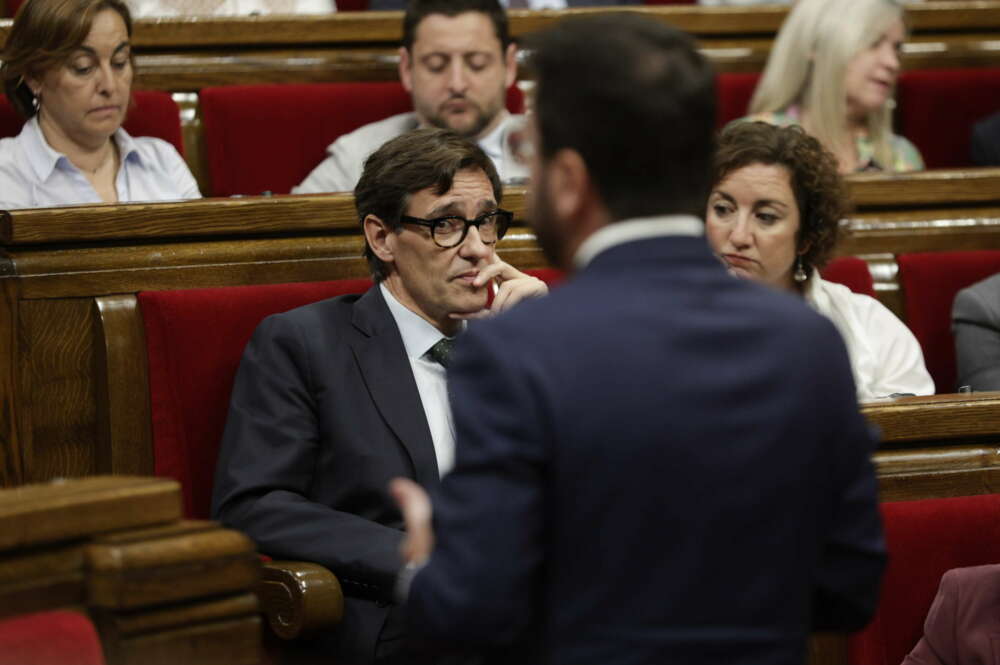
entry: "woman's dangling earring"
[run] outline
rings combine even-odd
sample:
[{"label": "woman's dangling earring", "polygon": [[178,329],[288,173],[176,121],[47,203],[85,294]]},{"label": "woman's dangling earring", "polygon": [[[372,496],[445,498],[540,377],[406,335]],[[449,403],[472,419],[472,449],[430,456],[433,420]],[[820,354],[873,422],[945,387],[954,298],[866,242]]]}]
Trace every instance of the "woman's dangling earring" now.
[{"label": "woman's dangling earring", "polygon": [[808,276],[803,268],[801,256],[798,256],[796,260],[796,267],[793,276],[794,282],[801,283],[807,280]]}]

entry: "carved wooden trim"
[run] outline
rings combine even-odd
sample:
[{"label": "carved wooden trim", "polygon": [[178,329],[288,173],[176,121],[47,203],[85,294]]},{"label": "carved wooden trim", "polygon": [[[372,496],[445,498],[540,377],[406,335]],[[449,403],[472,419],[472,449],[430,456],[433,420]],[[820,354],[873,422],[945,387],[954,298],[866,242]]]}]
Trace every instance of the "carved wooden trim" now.
[{"label": "carved wooden trim", "polygon": [[98,439],[95,443],[98,473],[151,475],[154,470],[146,346],[142,321],[134,294],[94,297],[94,318],[96,346],[95,375],[97,386],[98,418]]},{"label": "carved wooden trim", "polygon": [[267,562],[263,567],[262,578],[255,589],[271,629],[280,638],[288,640],[329,630],[342,619],[344,602],[342,589],[336,577],[327,569],[317,564],[291,561]]},{"label": "carved wooden trim", "polygon": [[957,439],[980,436],[1000,436],[1000,392],[984,392],[971,394],[950,394],[916,397],[906,397],[884,402],[870,402],[862,405],[862,413],[885,432],[883,443],[932,441],[938,439]]}]

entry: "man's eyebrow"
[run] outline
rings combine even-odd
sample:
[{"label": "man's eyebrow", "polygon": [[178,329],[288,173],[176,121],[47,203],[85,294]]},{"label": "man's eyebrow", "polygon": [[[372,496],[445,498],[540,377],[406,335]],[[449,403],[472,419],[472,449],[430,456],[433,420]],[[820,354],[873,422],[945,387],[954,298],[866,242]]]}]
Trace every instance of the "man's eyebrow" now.
[{"label": "man's eyebrow", "polygon": [[430,218],[446,216],[461,216],[460,203],[457,201],[451,201],[431,210],[427,216]]}]

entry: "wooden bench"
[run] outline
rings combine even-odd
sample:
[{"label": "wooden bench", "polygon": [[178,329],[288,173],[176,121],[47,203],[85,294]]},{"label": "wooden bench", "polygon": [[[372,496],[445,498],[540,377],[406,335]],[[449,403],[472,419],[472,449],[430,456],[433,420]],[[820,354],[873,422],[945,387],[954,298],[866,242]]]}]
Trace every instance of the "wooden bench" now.
[{"label": "wooden bench", "polygon": [[129,477],[94,477],[0,490],[0,617],[63,608],[83,612],[97,625],[107,665],[149,665],[160,663],[258,665],[260,657],[260,622],[257,600],[251,591],[259,578],[260,562],[248,537],[209,522],[181,522],[178,484],[169,480]]},{"label": "wooden bench", "polygon": [[[181,109],[186,157],[205,193],[209,194],[200,139],[199,90],[210,86],[273,83],[309,83],[347,81],[396,81],[401,37],[402,12],[345,12],[322,16],[198,17],[136,20],[133,41],[137,62],[136,87],[172,92]],[[1000,26],[1000,0],[969,0],[958,2],[923,2],[907,7],[912,33],[902,48],[903,69],[1000,67],[1000,49],[996,48],[995,32]],[[693,34],[720,72],[759,72],[765,64],[774,37],[787,14],[787,7],[708,7],[682,6],[635,6],[624,9],[667,22]],[[621,11],[621,7],[541,11],[517,10],[510,12],[511,33],[516,38],[549,25],[569,14]],[[12,21],[0,20],[0,42],[4,42]]]},{"label": "wooden bench", "polygon": [[[121,385],[144,384],[145,366],[135,358],[114,364],[111,359],[122,358],[118,344],[141,334],[135,314],[135,295],[138,291],[359,278],[368,276],[351,195],[256,198],[18,211],[0,214],[0,409],[0,481],[6,486],[56,477],[90,475],[115,469],[149,473],[132,448],[112,448],[111,439],[149,441],[146,395],[122,394]],[[1000,171],[987,171],[857,179],[851,185],[859,209],[850,222],[842,253],[862,256],[871,267],[878,296],[905,319],[895,272],[895,251],[1000,248]],[[528,227],[515,225],[500,246],[500,255],[520,268],[543,268],[546,264]],[[502,204],[524,217],[524,188],[509,188]]]}]

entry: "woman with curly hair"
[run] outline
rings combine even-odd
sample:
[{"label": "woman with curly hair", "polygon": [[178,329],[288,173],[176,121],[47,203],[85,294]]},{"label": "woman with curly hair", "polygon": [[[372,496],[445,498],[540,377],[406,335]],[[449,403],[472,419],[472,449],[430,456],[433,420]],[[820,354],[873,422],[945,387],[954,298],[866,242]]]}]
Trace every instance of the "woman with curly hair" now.
[{"label": "woman with curly hair", "polygon": [[892,122],[896,81],[900,70],[899,52],[906,34],[903,5],[899,0],[798,0],[780,30],[750,105],[750,118],[784,126],[801,125],[836,156],[840,172],[873,171],[900,172],[924,169],[923,161],[917,148],[905,138],[893,133]]},{"label": "woman with curly hair", "polygon": [[847,197],[833,156],[799,127],[777,127],[760,121],[730,124],[721,134],[714,166],[714,181],[706,213],[707,236],[712,248],[733,275],[757,281],[799,296],[834,323],[844,339],[852,365],[859,400],[863,401],[900,393],[923,395],[934,393],[934,385],[924,365],[921,349],[912,333],[888,309],[871,297],[851,292],[847,287],[823,280],[817,271],[827,262],[838,240],[839,221],[847,211]]}]

